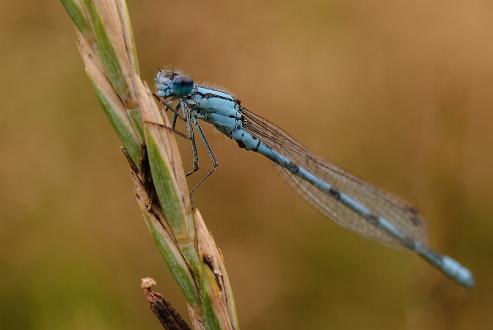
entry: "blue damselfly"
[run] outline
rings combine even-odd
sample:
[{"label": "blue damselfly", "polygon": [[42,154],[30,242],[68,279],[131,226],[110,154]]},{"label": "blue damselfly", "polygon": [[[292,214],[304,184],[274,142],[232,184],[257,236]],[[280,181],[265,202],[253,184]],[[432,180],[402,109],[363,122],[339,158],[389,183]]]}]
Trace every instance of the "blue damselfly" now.
[{"label": "blue damselfly", "polygon": [[208,173],[195,188],[214,172],[218,164],[217,160],[198,121],[204,121],[211,124],[222,133],[235,141],[241,148],[259,153],[271,160],[280,174],[299,194],[327,217],[344,227],[391,246],[404,248],[415,253],[440,270],[446,275],[463,286],[472,287],[474,282],[471,272],[452,258],[436,253],[428,247],[425,228],[421,216],[415,208],[398,198],[352,175],[346,171],[314,155],[278,127],[243,107],[238,100],[229,93],[205,86],[196,85],[190,77],[171,71],[162,70],[157,73],[156,80],[157,96],[173,112],[170,129],[175,130],[176,121],[180,117],[186,123],[187,137],[191,140],[193,156],[193,168],[189,175],[198,169],[197,145],[194,132],[198,134],[210,158],[212,166]]}]

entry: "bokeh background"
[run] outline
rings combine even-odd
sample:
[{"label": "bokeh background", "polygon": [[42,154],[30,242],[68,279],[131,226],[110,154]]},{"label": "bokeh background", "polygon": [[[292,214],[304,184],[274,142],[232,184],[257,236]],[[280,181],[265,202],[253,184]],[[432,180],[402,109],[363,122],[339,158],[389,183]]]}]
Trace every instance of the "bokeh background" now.
[{"label": "bokeh background", "polygon": [[[220,168],[194,196],[224,255],[235,293],[243,329],[486,329],[493,324],[493,152],[493,4],[490,0],[456,1],[314,0],[294,1],[129,1],[144,78],[150,83],[158,67],[180,68],[196,79],[229,89],[251,110],[275,122],[316,153],[409,200],[425,214],[431,245],[471,267],[478,285],[471,291],[457,286],[415,256],[370,242],[327,221],[289,189],[265,160],[238,147],[210,128],[206,131],[220,161]],[[158,282],[158,289],[185,315],[185,303],[152,242],[133,197],[128,166],[119,149],[118,140],[100,108],[84,71],[76,48],[74,28],[58,1],[2,2],[0,13],[0,153],[0,329],[161,329],[145,302],[139,283],[142,276],[153,276]],[[188,146],[182,147],[185,164],[190,162]]]}]

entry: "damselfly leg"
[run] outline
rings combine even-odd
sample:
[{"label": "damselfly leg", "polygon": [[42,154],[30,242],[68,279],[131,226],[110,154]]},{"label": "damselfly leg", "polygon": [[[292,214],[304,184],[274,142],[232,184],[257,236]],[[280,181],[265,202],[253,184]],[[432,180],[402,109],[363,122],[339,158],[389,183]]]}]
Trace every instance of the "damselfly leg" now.
[{"label": "damselfly leg", "polygon": [[[190,195],[204,182],[211,176],[219,165],[217,158],[212,150],[202,129],[196,118],[192,115],[192,111],[188,106],[181,98],[175,108],[171,103],[158,96],[153,94],[160,103],[164,106],[166,110],[170,110],[172,112],[171,119],[171,127],[157,123],[151,123],[169,130],[178,135],[190,141],[192,148],[192,170],[187,172],[185,176],[189,176],[200,170],[200,163],[195,135],[195,130],[196,130],[211,162],[212,166],[207,173],[191,190]],[[186,125],[187,133],[185,134],[177,130],[176,126],[178,118],[182,119]]]},{"label": "damselfly leg", "polygon": [[179,112],[179,104],[176,109],[169,103],[167,102],[162,98],[157,95],[158,94],[153,93],[153,95],[159,103],[163,105],[166,111],[170,110],[172,113],[171,123],[171,127],[168,126],[160,123],[155,122],[145,121],[145,123],[153,124],[166,129],[185,139],[190,140],[190,137],[186,134],[179,131],[176,128],[177,119],[179,118],[183,120],[184,121],[186,121],[186,117],[185,119]]},{"label": "damselfly leg", "polygon": [[192,170],[186,173],[186,176],[189,176],[199,170],[199,163],[198,152],[194,133],[193,118],[190,110],[180,98],[180,105],[185,114],[186,122],[185,120],[186,127],[187,125],[188,136],[191,140],[192,154],[193,159],[192,160],[192,166],[193,166]]},{"label": "damselfly leg", "polygon": [[185,119],[179,112],[179,103],[176,109],[172,106],[171,102],[168,102],[166,99],[170,97],[161,97],[155,93],[152,94],[157,101],[164,106],[166,112],[167,111],[169,110],[172,111],[172,112],[183,120],[185,120]]},{"label": "damselfly leg", "polygon": [[204,182],[211,176],[219,165],[217,159],[210,146],[202,129],[200,125],[196,119],[193,119],[195,128],[196,128],[199,135],[208,155],[210,159],[212,164],[212,168],[210,168],[208,172],[193,188],[190,193],[191,194]]}]

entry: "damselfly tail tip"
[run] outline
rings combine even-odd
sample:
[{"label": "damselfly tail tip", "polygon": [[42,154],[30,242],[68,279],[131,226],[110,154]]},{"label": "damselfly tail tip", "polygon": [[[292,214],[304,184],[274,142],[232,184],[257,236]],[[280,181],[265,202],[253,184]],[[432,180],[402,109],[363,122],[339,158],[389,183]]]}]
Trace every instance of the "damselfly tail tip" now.
[{"label": "damselfly tail tip", "polygon": [[443,256],[442,261],[443,259],[442,266],[442,271],[448,276],[459,284],[471,289],[474,285],[474,280],[471,271],[452,258],[447,256]]}]

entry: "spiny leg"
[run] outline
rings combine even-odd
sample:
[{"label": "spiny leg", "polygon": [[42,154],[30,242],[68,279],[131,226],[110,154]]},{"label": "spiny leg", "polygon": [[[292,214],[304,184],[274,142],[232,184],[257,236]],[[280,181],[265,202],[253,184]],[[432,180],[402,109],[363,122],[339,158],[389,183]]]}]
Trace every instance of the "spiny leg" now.
[{"label": "spiny leg", "polygon": [[195,190],[209,177],[211,176],[219,165],[219,164],[216,157],[211,148],[201,127],[198,122],[194,118],[193,123],[199,135],[209,157],[211,161],[212,165],[212,167],[208,172],[193,188],[190,193],[191,196]]},{"label": "spiny leg", "polygon": [[179,118],[185,121],[185,118],[182,117],[179,112],[179,104],[178,104],[176,109],[166,102],[161,98],[155,94],[152,95],[160,102],[160,103],[166,107],[166,110],[172,110],[171,127],[168,126],[160,123],[149,121],[145,121],[143,122],[153,124],[171,131],[179,136],[188,140],[190,140],[189,136],[177,130],[176,127],[177,119]]},{"label": "spiny leg", "polygon": [[188,132],[188,136],[191,141],[192,149],[193,162],[193,166],[192,170],[186,173],[186,177],[194,173],[199,170],[199,161],[197,147],[195,138],[194,133],[193,120],[192,115],[190,109],[186,106],[182,100],[180,100],[180,105],[185,113],[186,119],[186,124]]},{"label": "spiny leg", "polygon": [[[186,177],[194,173],[199,170],[199,163],[197,147],[193,129],[191,111],[181,99],[176,108],[176,109],[170,104],[155,94],[153,94],[158,101],[162,104],[168,109],[172,111],[171,127],[158,123],[152,122],[151,123],[167,129],[186,139],[191,141],[192,148],[193,162],[193,166],[192,170],[186,173]],[[176,130],[176,124],[178,118],[184,120],[187,127],[188,134],[186,135]],[[185,115],[183,117],[180,113],[180,107]]]},{"label": "spiny leg", "polygon": [[167,126],[167,125],[155,122],[144,120],[144,123],[146,123],[158,126],[166,129],[183,138],[187,140],[191,140],[189,136],[188,135],[181,132],[172,127]]},{"label": "spiny leg", "polygon": [[[192,145],[193,165],[193,169],[185,174],[188,176],[199,170],[199,161],[197,147],[194,132],[194,127],[196,128],[212,164],[212,168],[208,172],[194,187],[191,191],[190,195],[210,176],[211,176],[218,166],[218,161],[209,144],[202,129],[195,118],[193,118],[190,110],[181,99],[176,108],[176,109],[171,105],[155,94],[153,94],[159,102],[165,106],[167,110],[172,110],[171,127],[162,124],[151,122],[151,123],[170,130],[180,136],[190,140]],[[176,130],[176,124],[178,117],[185,121],[188,132],[188,136]],[[182,117],[180,113],[180,108],[182,109],[185,115]]]},{"label": "spiny leg", "polygon": [[174,115],[178,117],[184,121],[187,119],[179,113],[179,110],[180,104],[178,104],[176,109],[168,102],[164,99],[163,98],[158,96],[157,94],[153,93],[152,95],[155,97],[158,102],[164,106],[166,111],[169,110],[173,112],[174,114]]}]

